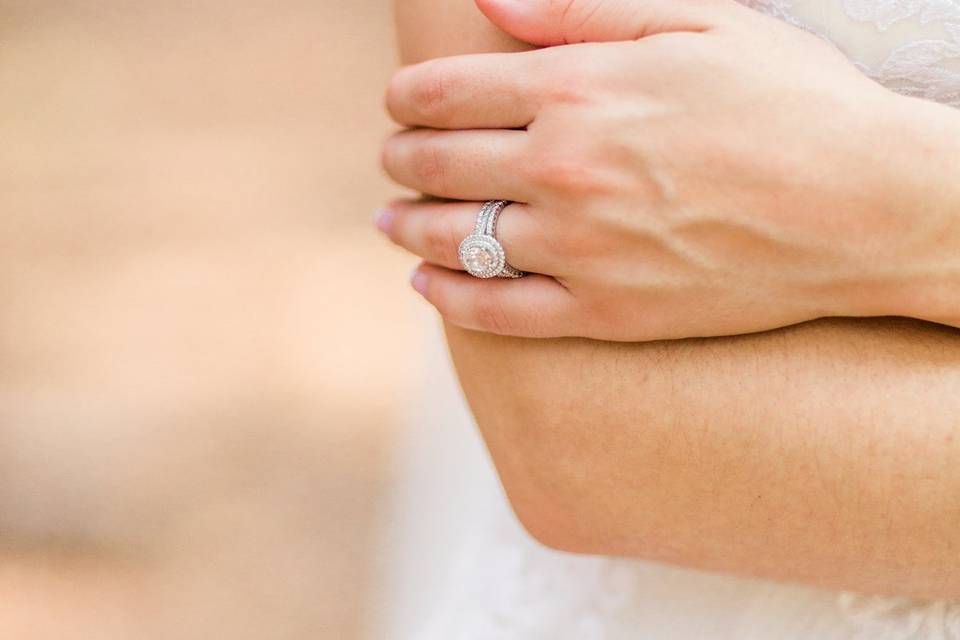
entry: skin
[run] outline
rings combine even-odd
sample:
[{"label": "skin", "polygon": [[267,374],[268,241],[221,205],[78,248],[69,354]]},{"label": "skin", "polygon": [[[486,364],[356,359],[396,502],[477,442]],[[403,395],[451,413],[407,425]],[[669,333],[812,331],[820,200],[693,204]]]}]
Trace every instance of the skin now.
[{"label": "skin", "polygon": [[514,267],[537,275],[522,282],[478,281],[458,271],[457,240],[468,236],[480,204],[404,203],[383,214],[380,223],[394,240],[435,266],[418,272],[414,284],[447,319],[468,328],[527,337],[575,336],[628,341],[738,334],[770,329],[821,317],[900,315],[960,324],[960,153],[960,111],[897,94],[864,77],[838,50],[811,34],[727,0],[679,3],[668,0],[575,0],[565,3],[531,0],[482,0],[481,5],[506,29],[545,44],[630,38],[624,41],[552,47],[521,54],[459,56],[408,67],[396,75],[387,92],[387,108],[406,129],[387,141],[383,155],[385,169],[398,183],[432,196],[467,201],[495,197],[516,201],[502,216],[498,234]]},{"label": "skin", "polygon": [[[749,336],[630,344],[575,339],[531,340],[473,332],[447,324],[448,339],[460,379],[514,510],[532,535],[546,545],[573,552],[631,556],[692,567],[859,591],[931,597],[960,597],[960,426],[960,335],[956,330],[909,320],[823,320]],[[441,13],[436,0],[400,0],[397,9],[404,62],[473,51],[519,49],[519,43],[506,43],[469,0],[444,0]]]}]

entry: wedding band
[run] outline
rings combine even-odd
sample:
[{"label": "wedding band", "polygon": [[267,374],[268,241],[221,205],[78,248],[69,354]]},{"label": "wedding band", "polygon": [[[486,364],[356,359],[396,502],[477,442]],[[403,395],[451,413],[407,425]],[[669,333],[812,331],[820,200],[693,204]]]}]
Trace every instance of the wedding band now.
[{"label": "wedding band", "polygon": [[499,216],[511,202],[502,200],[493,200],[485,203],[478,214],[474,232],[461,243],[459,249],[459,257],[461,264],[470,275],[483,279],[498,277],[503,278],[519,278],[526,275],[508,264],[504,249],[496,237],[496,229]]},{"label": "wedding band", "polygon": [[[500,214],[513,202],[507,201],[490,201],[482,208],[478,218],[477,228],[482,229],[482,233],[488,237],[494,239],[501,247],[501,251],[503,251],[502,246],[496,238],[496,229]],[[504,253],[504,263],[502,268],[496,277],[514,279],[523,277],[525,274],[511,266],[506,260]]]}]

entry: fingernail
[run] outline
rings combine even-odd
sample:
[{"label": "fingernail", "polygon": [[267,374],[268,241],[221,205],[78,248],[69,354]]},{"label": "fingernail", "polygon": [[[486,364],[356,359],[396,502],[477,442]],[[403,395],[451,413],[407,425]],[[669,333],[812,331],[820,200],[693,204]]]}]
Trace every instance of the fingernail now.
[{"label": "fingernail", "polygon": [[422,295],[426,295],[428,282],[428,276],[418,269],[413,272],[410,280],[413,288]]},{"label": "fingernail", "polygon": [[382,209],[378,209],[374,214],[374,224],[382,233],[389,234],[392,230],[393,224],[395,217],[395,213],[389,209],[384,208]]}]

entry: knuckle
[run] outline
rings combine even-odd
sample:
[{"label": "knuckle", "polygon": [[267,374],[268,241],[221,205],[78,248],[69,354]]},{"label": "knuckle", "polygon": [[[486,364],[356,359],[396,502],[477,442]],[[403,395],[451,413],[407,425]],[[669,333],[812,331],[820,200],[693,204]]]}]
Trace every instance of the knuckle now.
[{"label": "knuckle", "polygon": [[434,218],[426,227],[423,237],[425,253],[424,257],[443,265],[454,265],[459,262],[458,249],[461,239],[450,215],[444,215]]},{"label": "knuckle", "polygon": [[593,68],[577,70],[565,69],[562,75],[555,81],[544,85],[541,91],[546,101],[554,105],[566,105],[571,106],[586,105],[594,101],[596,96],[596,83],[593,76]]},{"label": "knuckle", "polygon": [[438,144],[427,136],[413,153],[412,164],[413,173],[419,184],[424,186],[425,190],[435,195],[443,191],[447,172],[447,159]]},{"label": "knuckle", "polygon": [[484,292],[476,298],[473,309],[475,322],[486,330],[499,335],[512,335],[517,328],[517,324],[504,307],[499,297],[488,292]]},{"label": "knuckle", "polygon": [[432,62],[426,64],[420,71],[419,76],[412,86],[410,98],[412,108],[423,120],[432,121],[442,118],[447,111],[455,82],[455,75],[440,62]]},{"label": "knuckle", "polygon": [[603,195],[610,192],[611,188],[610,181],[594,166],[584,158],[562,157],[550,157],[540,162],[530,163],[530,178],[531,183],[551,193],[555,193],[567,197]]}]

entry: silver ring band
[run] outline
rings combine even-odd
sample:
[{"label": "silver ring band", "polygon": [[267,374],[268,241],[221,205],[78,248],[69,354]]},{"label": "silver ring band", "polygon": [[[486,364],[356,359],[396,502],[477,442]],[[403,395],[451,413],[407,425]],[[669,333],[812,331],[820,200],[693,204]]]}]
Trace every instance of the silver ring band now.
[{"label": "silver ring band", "polygon": [[461,243],[459,249],[459,256],[461,264],[467,272],[477,278],[486,279],[497,277],[517,279],[526,275],[507,263],[504,249],[496,238],[496,229],[499,216],[512,202],[501,200],[493,200],[485,203],[478,214],[474,232]]},{"label": "silver ring band", "polygon": [[[496,239],[496,229],[500,214],[513,202],[500,200],[496,200],[487,202],[478,214],[478,218],[474,233],[477,235],[484,235]],[[504,265],[496,277],[516,279],[524,276],[525,274],[511,266],[508,262],[504,261]]]}]

